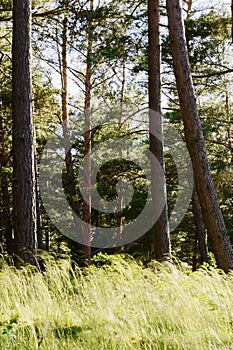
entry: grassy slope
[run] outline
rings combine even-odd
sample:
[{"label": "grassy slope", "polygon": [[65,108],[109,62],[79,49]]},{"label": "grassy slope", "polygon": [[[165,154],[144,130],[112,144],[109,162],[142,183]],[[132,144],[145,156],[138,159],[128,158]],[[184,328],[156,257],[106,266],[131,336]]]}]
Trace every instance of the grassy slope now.
[{"label": "grassy slope", "polygon": [[225,276],[217,272],[200,271],[195,273],[182,272],[180,269],[163,267],[156,263],[152,263],[150,267],[144,268],[133,261],[112,257],[111,264],[101,268],[92,266],[81,272],[78,268],[72,269],[68,261],[57,263],[50,261],[45,274],[35,273],[29,268],[18,271],[13,268],[5,267],[0,271],[0,349],[11,349],[28,350],[32,349],[65,350],[149,349],[183,349],[187,350],[216,349],[233,349],[233,276]]}]

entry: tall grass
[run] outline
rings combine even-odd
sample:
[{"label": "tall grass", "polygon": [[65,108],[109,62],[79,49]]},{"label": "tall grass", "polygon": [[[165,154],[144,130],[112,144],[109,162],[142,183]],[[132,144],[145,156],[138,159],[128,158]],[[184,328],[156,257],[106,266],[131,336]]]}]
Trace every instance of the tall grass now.
[{"label": "tall grass", "polygon": [[57,262],[51,259],[47,261],[46,273],[35,272],[32,268],[23,268],[19,270],[8,266],[3,267],[0,271],[0,349],[28,349],[71,350],[152,349],[183,349],[187,350],[216,349],[233,349],[233,276],[227,276],[216,271],[200,271],[193,273],[176,268],[165,267],[153,262],[146,268],[132,260],[119,257],[111,257],[108,264],[101,267],[91,266],[81,271],[77,266],[72,268],[69,260]]}]

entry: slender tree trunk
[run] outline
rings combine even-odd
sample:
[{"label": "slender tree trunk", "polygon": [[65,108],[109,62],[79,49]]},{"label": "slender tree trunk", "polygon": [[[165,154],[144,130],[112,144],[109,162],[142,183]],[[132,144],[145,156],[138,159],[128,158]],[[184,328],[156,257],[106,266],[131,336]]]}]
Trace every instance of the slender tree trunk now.
[{"label": "slender tree trunk", "polygon": [[89,192],[91,185],[91,87],[92,65],[92,34],[93,30],[92,25],[92,18],[94,5],[94,1],[90,0],[90,14],[88,26],[88,35],[87,39],[88,43],[87,52],[86,71],[85,78],[85,103],[84,107],[85,119],[85,129],[86,131],[84,137],[84,155],[85,159],[84,164],[84,188],[87,190],[83,205],[83,248],[84,258],[88,258],[91,253],[90,244],[91,234],[90,230],[91,220],[91,196]]},{"label": "slender tree trunk", "polygon": [[61,69],[60,74],[61,72],[62,93],[61,98],[62,96],[62,117],[64,142],[65,154],[66,171],[67,179],[67,187],[70,203],[72,210],[74,223],[75,225],[76,231],[78,234],[78,227],[76,223],[76,217],[79,213],[79,209],[77,197],[77,193],[75,183],[73,164],[71,151],[69,141],[67,138],[67,128],[69,120],[67,107],[68,101],[68,94],[67,71],[67,57],[68,35],[68,4],[67,0],[63,0],[64,16],[63,22],[62,41],[62,46],[61,65]]},{"label": "slender tree trunk", "polygon": [[44,248],[43,245],[43,238],[42,231],[41,216],[40,203],[39,186],[38,171],[37,160],[36,151],[35,149],[34,159],[35,171],[35,175],[36,185],[35,183],[36,189],[36,208],[37,226],[37,241],[38,249],[42,250]]},{"label": "slender tree trunk", "polygon": [[194,189],[192,197],[192,209],[194,218],[195,228],[195,248],[194,255],[200,254],[200,263],[202,264],[208,260],[207,251],[208,253],[207,246],[207,240],[206,229],[205,229],[202,217],[201,210],[196,190]]},{"label": "slender tree trunk", "polygon": [[189,17],[192,9],[193,0],[184,0],[184,1],[187,5],[187,19]]},{"label": "slender tree trunk", "polygon": [[203,219],[207,230],[210,242],[212,247],[219,267],[227,272],[233,268],[233,254],[232,249],[223,218],[219,205],[211,176],[206,153],[202,129],[197,109],[197,105],[191,75],[186,43],[184,25],[182,15],[181,5],[179,0],[167,0],[166,5],[167,6],[168,20],[174,69],[181,108],[184,125],[184,129],[188,148],[192,162],[194,173],[195,182],[199,200],[201,206]]},{"label": "slender tree trunk", "polygon": [[192,270],[194,273],[197,269],[197,261],[198,247],[198,243],[197,232],[195,229],[194,241],[193,252],[192,266]]},{"label": "slender tree trunk", "polygon": [[[159,26],[160,19],[159,8],[159,0],[148,0],[148,14],[149,36],[149,49],[148,53],[149,59],[149,98],[150,120],[150,149],[152,153],[157,159],[163,170],[164,168],[163,139],[163,124],[161,106],[161,73],[160,75],[161,57],[160,35]],[[167,214],[167,205],[165,204],[164,208],[161,208],[161,203],[166,203],[166,188],[164,178],[161,178],[159,169],[156,168],[152,161],[152,198],[154,205],[154,210],[159,213],[162,212],[153,228],[155,239],[155,254],[157,260],[162,261],[168,256],[170,255],[170,244],[168,223]]]},{"label": "slender tree trunk", "polygon": [[[121,243],[122,239],[122,227],[123,223],[122,216],[123,192],[122,194],[121,188],[118,193],[117,204],[117,209],[118,213],[117,220],[117,233],[116,248],[116,252],[120,253],[122,251],[122,247]],[[119,131],[121,130],[123,117],[124,94],[125,90],[125,83],[126,79],[125,74],[125,64],[123,64],[122,73],[122,82],[121,86],[120,103],[120,111],[119,115],[118,124]],[[122,151],[122,147],[120,144],[118,155],[119,153],[119,158],[122,159],[122,155],[123,155]]]},{"label": "slender tree trunk", "polygon": [[13,71],[12,82],[13,104],[13,199],[14,221],[14,250],[16,258],[27,263],[35,263],[34,255],[37,247],[36,232],[37,230],[36,225],[37,221],[36,216],[36,187],[34,157],[34,146],[32,110],[31,71],[31,0],[13,0],[13,36],[12,57]]},{"label": "slender tree trunk", "polygon": [[228,122],[227,133],[228,145],[230,156],[230,160],[232,163],[233,156],[233,152],[232,137],[231,126],[232,128],[231,120],[231,116],[229,100],[229,95],[227,90],[226,93],[226,104],[227,122]]},{"label": "slender tree trunk", "polygon": [[45,234],[45,250],[48,251],[50,250],[50,232],[47,230]]}]

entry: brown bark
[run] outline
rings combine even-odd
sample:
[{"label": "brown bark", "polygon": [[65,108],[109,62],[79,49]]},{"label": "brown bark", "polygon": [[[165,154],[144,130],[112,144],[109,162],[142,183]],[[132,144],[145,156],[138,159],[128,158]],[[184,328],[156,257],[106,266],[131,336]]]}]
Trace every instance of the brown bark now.
[{"label": "brown bark", "polygon": [[34,146],[32,110],[31,71],[31,0],[13,0],[13,35],[12,58],[13,71],[12,82],[13,106],[13,196],[14,226],[14,251],[16,259],[28,263],[35,263],[34,255],[37,247],[36,232],[36,189],[34,157]]},{"label": "brown bark", "polygon": [[[62,100],[62,118],[64,129],[65,137],[66,135],[66,129],[68,121],[67,104],[67,44],[68,38],[67,40],[68,26],[68,18],[66,13],[65,14],[63,21],[62,40],[62,63],[61,72],[62,92],[61,96]],[[64,3],[64,11],[66,12],[66,2],[65,0]]]},{"label": "brown bark", "polygon": [[192,9],[193,0],[184,0],[184,1],[187,5],[187,17],[189,17]]},{"label": "brown bark", "polygon": [[37,227],[37,243],[38,249],[42,250],[44,248],[43,245],[43,236],[42,231],[41,216],[40,203],[39,186],[38,171],[37,162],[36,149],[35,151],[34,159],[35,171],[35,178],[36,184],[35,182],[36,194],[36,209]]},{"label": "brown bark", "polygon": [[[122,239],[122,227],[123,223],[122,216],[122,210],[123,194],[120,189],[119,189],[117,201],[117,209],[118,213],[117,220],[117,231],[116,248],[116,252],[119,253],[122,251],[122,247],[121,243]],[[122,125],[123,115],[124,95],[125,91],[125,84],[126,80],[125,73],[125,64],[123,64],[122,73],[121,91],[120,96],[120,111],[118,121],[118,126],[120,132],[120,130]],[[122,147],[120,144],[118,154],[119,154],[119,158],[122,159],[122,155],[123,155],[122,151]]]},{"label": "brown bark", "polygon": [[88,258],[91,253],[90,244],[91,234],[90,230],[91,220],[91,197],[90,193],[88,193],[91,187],[91,87],[92,65],[92,34],[93,30],[92,25],[92,18],[91,18],[94,6],[94,1],[90,0],[90,16],[88,26],[87,42],[88,40],[87,53],[86,69],[85,78],[85,105],[84,105],[85,123],[84,148],[84,155],[85,159],[84,166],[84,187],[87,191],[83,204],[83,243],[82,247],[84,255],[84,258]]},{"label": "brown bark", "polygon": [[194,75],[193,73],[192,78],[199,79],[208,78],[218,76],[224,75],[229,73],[233,73],[233,69],[232,68],[228,68],[228,69],[220,71],[217,71],[201,75]]},{"label": "brown bark", "polygon": [[[205,229],[202,217],[200,205],[199,203],[197,194],[195,189],[194,189],[192,197],[192,210],[194,218],[195,228],[195,234],[194,255],[194,262],[195,262],[197,254],[199,253],[200,255],[200,264],[203,264],[205,261],[206,263],[208,259],[207,252],[208,254],[207,245],[207,240],[206,229]],[[193,266],[193,271],[195,271],[197,267],[198,266],[194,263],[196,266]]]},{"label": "brown bark", "polygon": [[192,162],[196,187],[201,208],[204,222],[207,229],[209,239],[219,267],[227,272],[233,268],[233,254],[232,249],[218,201],[209,168],[202,129],[198,113],[196,99],[192,81],[187,49],[181,6],[179,0],[167,0],[166,5],[167,6],[168,20],[174,69],[184,125],[184,129],[188,148]]},{"label": "brown bark", "polygon": [[198,243],[197,232],[195,229],[194,241],[193,252],[192,266],[192,270],[194,273],[197,269],[197,261],[198,247]]},{"label": "brown bark", "polygon": [[[67,128],[69,120],[68,115],[67,105],[68,101],[68,94],[67,71],[67,57],[68,35],[68,4],[67,0],[63,0],[63,5],[64,17],[63,22],[62,41],[61,74],[62,92],[61,96],[62,102],[62,113],[63,133],[64,139],[65,157],[67,180],[68,192],[70,203],[73,213],[74,225],[76,222],[75,218],[79,212],[79,208],[77,198],[77,193],[75,184],[73,164],[72,160],[72,156],[71,152],[70,145],[67,138]],[[77,226],[76,231],[78,232]]]},{"label": "brown bark", "polygon": [[[149,107],[150,111],[149,115],[150,119],[150,150],[157,159],[163,170],[164,169],[163,140],[163,125],[161,106],[161,76],[160,72],[161,60],[160,32],[159,31],[160,16],[159,11],[159,0],[148,0],[148,13],[149,49],[148,53],[149,59]],[[159,217],[153,228],[155,240],[155,254],[157,260],[162,261],[168,256],[170,255],[170,244],[168,223],[167,214],[167,208],[166,204],[162,209],[160,203],[166,203],[166,192],[164,178],[161,178],[159,169],[156,168],[152,161],[152,198],[155,212],[158,213],[162,212]]]},{"label": "brown bark", "polygon": [[[69,201],[72,211],[74,225],[77,236],[80,235],[80,226],[77,221],[77,215],[80,216],[79,204],[78,203],[77,194],[73,164],[72,155],[70,147],[69,137],[67,133],[67,128],[69,123],[68,108],[67,110],[68,100],[68,86],[67,73],[68,69],[67,62],[68,36],[69,11],[68,6],[68,0],[63,0],[63,10],[64,14],[62,36],[62,45],[61,64],[60,71],[61,75],[62,91],[61,97],[62,101],[62,112],[63,134],[64,138],[65,158],[66,170],[67,190],[69,198]],[[82,263],[85,265],[86,255],[86,247],[79,242],[78,246],[78,250],[84,260]],[[49,237],[46,237],[46,244],[49,248]]]},{"label": "brown bark", "polygon": [[229,95],[227,90],[226,92],[226,105],[227,123],[228,123],[227,130],[227,145],[229,149],[231,163],[232,161],[233,150],[232,141],[232,134],[231,127],[232,129],[231,116],[229,100]]}]

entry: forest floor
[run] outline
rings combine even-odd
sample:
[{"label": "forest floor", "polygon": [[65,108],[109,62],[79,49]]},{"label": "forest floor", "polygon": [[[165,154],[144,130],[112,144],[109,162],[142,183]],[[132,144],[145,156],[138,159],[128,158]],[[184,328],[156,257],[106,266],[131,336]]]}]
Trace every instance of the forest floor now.
[{"label": "forest floor", "polygon": [[72,265],[68,259],[56,261],[51,258],[47,260],[46,273],[37,272],[31,267],[18,269],[2,264],[0,271],[0,349],[29,350],[101,350],[174,349],[194,350],[211,349],[233,349],[233,275],[225,275],[220,271],[203,269],[193,273],[186,268],[165,266],[153,261],[146,267],[128,257],[100,255],[92,265],[82,270]]}]

